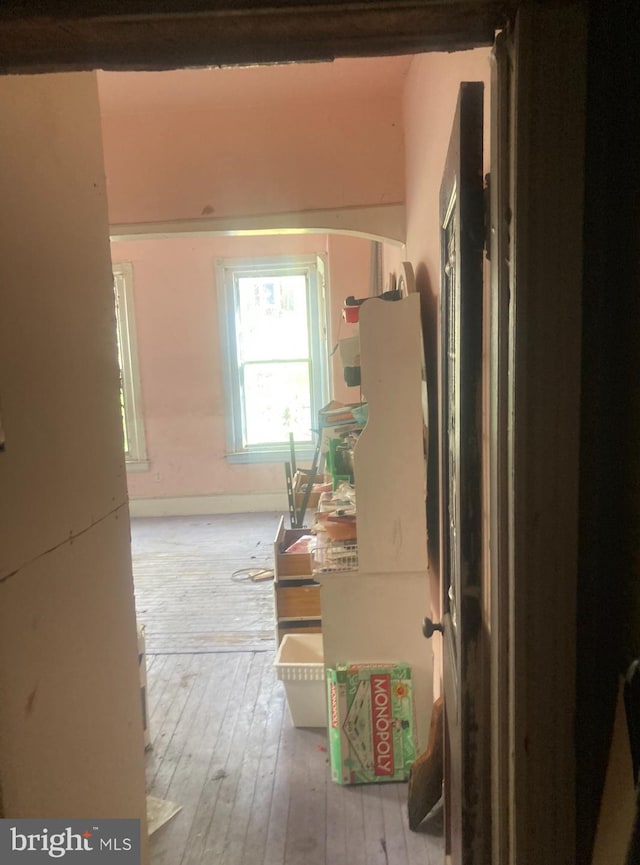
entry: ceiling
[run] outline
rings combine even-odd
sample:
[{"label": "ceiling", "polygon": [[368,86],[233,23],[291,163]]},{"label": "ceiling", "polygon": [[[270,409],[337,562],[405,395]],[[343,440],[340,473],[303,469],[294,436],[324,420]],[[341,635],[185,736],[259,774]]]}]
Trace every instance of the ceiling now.
[{"label": "ceiling", "polygon": [[239,100],[244,106],[325,100],[330,93],[341,99],[372,99],[400,95],[414,55],[343,59],[327,62],[151,72],[97,72],[102,113],[138,113],[142,111],[219,109],[229,105],[237,108]]}]

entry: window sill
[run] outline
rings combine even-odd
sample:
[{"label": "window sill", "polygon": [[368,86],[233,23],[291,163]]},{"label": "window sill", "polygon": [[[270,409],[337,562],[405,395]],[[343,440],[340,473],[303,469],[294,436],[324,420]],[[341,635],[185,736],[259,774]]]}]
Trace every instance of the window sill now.
[{"label": "window sill", "polygon": [[134,473],[145,472],[149,471],[150,463],[149,465],[149,460],[145,459],[139,460],[126,460],[126,473]]},{"label": "window sill", "polygon": [[[291,451],[287,448],[264,451],[244,451],[227,453],[225,457],[228,463],[233,464],[266,463],[283,463],[291,461]],[[298,446],[295,452],[296,462],[312,462],[316,449],[312,446]]]}]

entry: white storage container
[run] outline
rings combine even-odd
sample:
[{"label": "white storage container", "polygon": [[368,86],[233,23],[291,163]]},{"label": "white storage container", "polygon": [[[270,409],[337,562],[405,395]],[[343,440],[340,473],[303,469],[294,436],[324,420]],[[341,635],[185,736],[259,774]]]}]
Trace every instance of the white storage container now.
[{"label": "white storage container", "polygon": [[278,650],[274,664],[277,676],[284,684],[289,711],[294,727],[326,727],[327,715],[324,661],[322,634],[303,634],[297,633],[284,635]]}]

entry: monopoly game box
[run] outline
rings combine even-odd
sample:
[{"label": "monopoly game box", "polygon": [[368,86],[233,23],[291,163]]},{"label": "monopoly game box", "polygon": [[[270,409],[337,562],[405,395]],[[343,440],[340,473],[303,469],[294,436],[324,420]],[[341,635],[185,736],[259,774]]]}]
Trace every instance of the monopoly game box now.
[{"label": "monopoly game box", "polygon": [[408,780],[411,765],[416,757],[414,733],[411,669],[406,663],[390,664],[340,664],[327,672],[328,713],[330,756],[332,780],[339,784],[375,783]]}]

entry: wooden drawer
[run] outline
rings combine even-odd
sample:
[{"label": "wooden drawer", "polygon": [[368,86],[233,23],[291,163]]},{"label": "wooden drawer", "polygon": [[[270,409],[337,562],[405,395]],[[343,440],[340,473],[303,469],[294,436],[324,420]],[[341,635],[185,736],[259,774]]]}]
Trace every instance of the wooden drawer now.
[{"label": "wooden drawer", "polygon": [[286,553],[282,551],[292,544],[302,536],[309,533],[308,529],[285,529],[284,524],[284,517],[281,517],[274,543],[274,571],[276,581],[289,577],[300,577],[311,576],[312,570],[312,558],[310,553]]},{"label": "wooden drawer", "polygon": [[276,615],[278,620],[283,619],[312,618],[319,619],[321,614],[320,593],[320,585],[289,586],[275,584],[276,602]]}]

